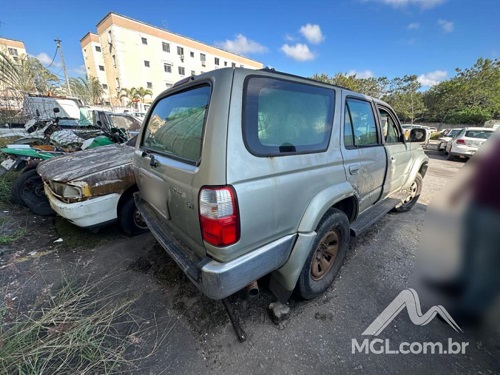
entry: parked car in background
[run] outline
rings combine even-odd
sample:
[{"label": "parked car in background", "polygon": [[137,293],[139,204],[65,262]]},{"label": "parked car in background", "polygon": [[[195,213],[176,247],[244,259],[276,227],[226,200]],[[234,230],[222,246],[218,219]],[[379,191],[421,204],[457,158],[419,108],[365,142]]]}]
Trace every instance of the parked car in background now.
[{"label": "parked car in background", "polygon": [[53,210],[58,214],[78,226],[90,228],[100,227],[118,220],[123,231],[129,235],[135,235],[146,231],[147,227],[137,210],[133,198],[133,193],[138,191],[132,166],[132,161],[136,137],[126,143],[104,146],[91,150],[78,152],[48,160],[39,164],[37,170],[44,183],[44,189]]},{"label": "parked car in background", "polygon": [[490,128],[478,127],[466,127],[461,130],[459,134],[446,144],[446,151],[448,155],[448,160],[453,160],[458,157],[463,158],[469,158],[475,154],[475,153],[494,132],[494,130]]},{"label": "parked car in background", "polygon": [[109,130],[113,128],[120,129],[124,130],[131,138],[137,135],[142,123],[135,117],[129,113],[116,113],[107,111],[95,110],[91,110],[92,122],[98,126]]},{"label": "parked car in background", "polygon": [[439,138],[438,139],[439,143],[437,147],[438,152],[439,151],[445,151],[446,153],[446,147],[449,141],[450,141],[459,134],[462,129],[463,128],[452,128],[454,129],[449,129],[447,132],[443,133],[441,137]]}]

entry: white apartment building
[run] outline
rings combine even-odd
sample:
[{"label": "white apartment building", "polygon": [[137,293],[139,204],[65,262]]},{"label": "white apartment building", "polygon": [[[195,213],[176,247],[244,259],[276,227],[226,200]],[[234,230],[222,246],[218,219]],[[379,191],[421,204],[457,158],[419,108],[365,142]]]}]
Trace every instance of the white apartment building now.
[{"label": "white apartment building", "polygon": [[26,51],[24,43],[21,41],[10,39],[0,37],[0,51],[7,55],[15,61],[17,62],[22,55],[26,55]]},{"label": "white apartment building", "polygon": [[106,96],[106,101],[113,105],[125,105],[125,99],[119,99],[121,89],[126,89],[142,87],[149,89],[153,92],[153,97],[146,97],[144,101],[149,102],[156,96],[182,78],[219,68],[228,67],[242,67],[254,69],[261,69],[264,64],[162,29],[121,15],[110,12],[97,25],[97,34],[88,32],[80,41],[87,74],[98,78],[105,90]]}]

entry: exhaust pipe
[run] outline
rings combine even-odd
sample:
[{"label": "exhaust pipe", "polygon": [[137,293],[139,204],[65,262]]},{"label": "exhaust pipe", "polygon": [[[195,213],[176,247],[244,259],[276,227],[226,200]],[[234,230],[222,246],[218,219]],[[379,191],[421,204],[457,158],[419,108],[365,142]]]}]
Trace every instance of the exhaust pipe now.
[{"label": "exhaust pipe", "polygon": [[249,297],[254,297],[258,295],[259,293],[259,288],[257,280],[255,280],[246,286],[245,289],[246,292]]}]

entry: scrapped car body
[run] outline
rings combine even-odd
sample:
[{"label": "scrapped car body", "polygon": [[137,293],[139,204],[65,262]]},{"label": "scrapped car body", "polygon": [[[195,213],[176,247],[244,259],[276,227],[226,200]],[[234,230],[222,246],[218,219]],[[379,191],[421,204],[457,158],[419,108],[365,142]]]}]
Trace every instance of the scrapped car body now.
[{"label": "scrapped car body", "polygon": [[446,152],[448,155],[448,160],[453,160],[456,158],[468,158],[472,157],[494,132],[494,129],[481,127],[467,127],[462,129],[454,138],[447,143],[446,148]]},{"label": "scrapped car body", "polygon": [[213,299],[225,298],[267,274],[271,273],[269,288],[281,302],[285,302],[294,290],[305,299],[317,297],[329,287],[338,273],[348,248],[350,236],[360,234],[389,210],[406,211],[416,205],[429,160],[419,143],[426,141],[426,131],[412,128],[407,142],[396,114],[387,103],[339,87],[267,69],[255,70],[226,68],[185,79],[157,97],[150,108],[138,137],[134,158],[136,177],[140,190],[135,196],[137,206],[152,233],[189,278],[204,294]]},{"label": "scrapped car body", "polygon": [[78,152],[51,159],[41,163],[37,166],[37,171],[44,181],[44,189],[53,210],[58,214],[78,226],[91,228],[105,225],[118,220],[123,230],[131,236],[143,232],[147,228],[136,210],[133,200],[133,193],[137,190],[132,165],[132,158],[134,151],[135,138],[125,144],[115,144],[85,151]]},{"label": "scrapped car body", "polygon": [[446,147],[448,143],[449,142],[461,132],[462,128],[453,128],[455,129],[450,129],[442,136],[437,139],[439,143],[437,147],[438,151],[445,151],[446,153]]}]

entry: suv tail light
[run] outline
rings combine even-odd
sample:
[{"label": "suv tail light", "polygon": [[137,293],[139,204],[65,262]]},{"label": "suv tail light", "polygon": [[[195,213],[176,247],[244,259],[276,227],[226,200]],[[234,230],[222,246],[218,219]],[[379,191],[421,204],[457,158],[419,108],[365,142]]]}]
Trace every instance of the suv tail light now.
[{"label": "suv tail light", "polygon": [[457,144],[465,145],[466,143],[464,139],[457,139],[456,141],[456,145]]},{"label": "suv tail light", "polygon": [[212,245],[222,247],[231,245],[237,242],[240,237],[240,227],[239,212],[236,198],[236,194],[232,187],[204,187],[200,190],[199,197],[199,213],[201,229],[203,240]]}]

